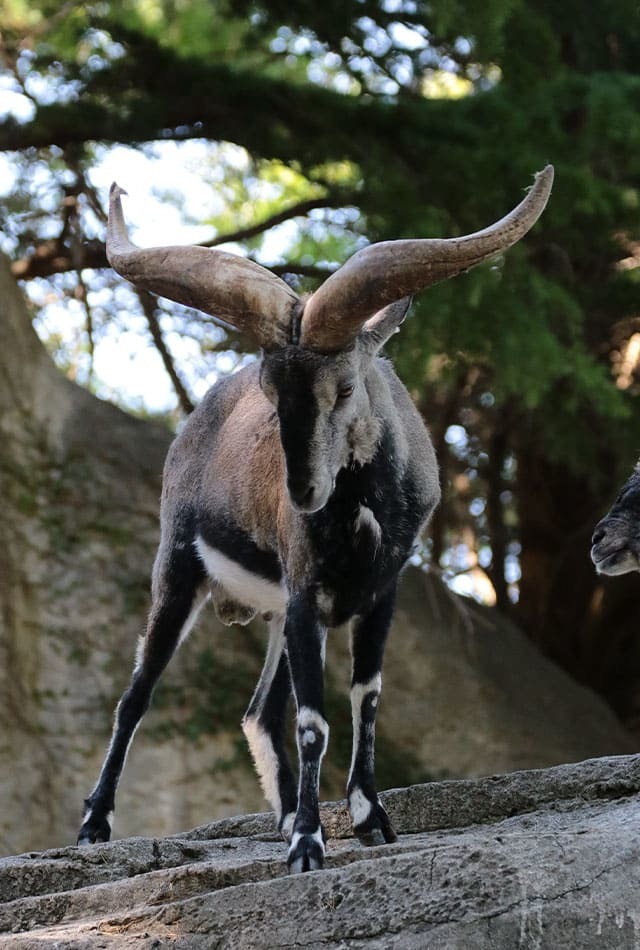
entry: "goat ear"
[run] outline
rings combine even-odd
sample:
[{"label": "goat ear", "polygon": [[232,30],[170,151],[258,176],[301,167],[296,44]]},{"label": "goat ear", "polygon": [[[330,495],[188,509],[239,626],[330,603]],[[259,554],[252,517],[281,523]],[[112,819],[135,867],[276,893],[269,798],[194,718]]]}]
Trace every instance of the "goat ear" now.
[{"label": "goat ear", "polygon": [[365,348],[371,355],[375,355],[393,334],[398,331],[407,314],[412,301],[412,297],[406,297],[391,304],[379,311],[365,323],[359,335],[359,339]]}]

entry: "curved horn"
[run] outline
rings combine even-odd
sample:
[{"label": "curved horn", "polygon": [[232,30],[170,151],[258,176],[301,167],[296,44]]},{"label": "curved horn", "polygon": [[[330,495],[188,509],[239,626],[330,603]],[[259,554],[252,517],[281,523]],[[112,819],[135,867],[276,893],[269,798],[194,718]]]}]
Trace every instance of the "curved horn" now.
[{"label": "curved horn", "polygon": [[347,346],[358,334],[365,321],[378,310],[401,298],[412,295],[433,284],[467,270],[511,246],[527,233],[545,208],[553,182],[553,166],[549,165],[536,174],[534,184],[520,204],[495,224],[469,235],[450,239],[422,239],[389,241],[372,244],[356,253],[316,291],[305,306],[301,326],[301,344],[309,348],[327,352]]},{"label": "curved horn", "polygon": [[172,246],[144,249],[138,248],[129,241],[121,204],[121,196],[125,191],[115,183],[111,185],[106,248],[107,258],[114,269],[134,285],[219,318],[252,337],[263,347],[285,345],[290,341],[292,322],[301,309],[300,299],[286,283],[258,264],[220,250],[198,246]]}]

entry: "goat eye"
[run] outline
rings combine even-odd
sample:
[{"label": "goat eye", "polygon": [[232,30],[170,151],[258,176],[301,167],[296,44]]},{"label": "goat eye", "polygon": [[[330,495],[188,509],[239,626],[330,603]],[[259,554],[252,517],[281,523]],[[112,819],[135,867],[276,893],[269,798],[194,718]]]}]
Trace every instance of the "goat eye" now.
[{"label": "goat eye", "polygon": [[338,391],[337,396],[338,400],[344,400],[350,397],[353,393],[354,389],[354,385],[347,385],[342,387]]}]

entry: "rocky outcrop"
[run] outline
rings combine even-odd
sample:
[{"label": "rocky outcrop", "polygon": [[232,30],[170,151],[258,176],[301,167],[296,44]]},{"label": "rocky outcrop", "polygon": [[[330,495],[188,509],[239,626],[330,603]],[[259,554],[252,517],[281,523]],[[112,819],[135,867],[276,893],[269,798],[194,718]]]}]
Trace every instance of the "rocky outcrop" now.
[{"label": "rocky outcrop", "polygon": [[[161,467],[171,435],[162,426],[131,417],[76,386],[57,371],[36,336],[6,262],[0,261],[0,692],[0,855],[74,842],[83,799],[93,785],[108,740],[113,710],[128,677],[138,634],[143,631],[152,561],[158,534],[157,515]],[[633,744],[605,704],[541,657],[532,644],[500,615],[453,596],[438,579],[413,569],[405,574],[385,666],[385,683],[378,733],[379,787],[412,784],[430,778],[478,775],[634,750]],[[164,835],[212,818],[264,807],[238,724],[257,680],[264,648],[264,633],[258,624],[246,629],[221,627],[207,610],[195,633],[171,664],[156,695],[153,709],[135,739],[119,794],[115,833]],[[341,796],[350,756],[349,661],[346,632],[336,630],[330,638],[327,694],[332,736],[323,774],[325,798]]]},{"label": "rocky outcrop", "polygon": [[329,837],[326,869],[293,878],[286,875],[283,848],[270,815],[254,815],[215,822],[185,834],[160,839],[138,838],[82,849],[70,848],[4,859],[0,863],[0,942],[5,948],[163,948],[270,948],[303,946],[307,948],[429,948],[433,950],[590,950],[632,950],[640,939],[640,756],[628,756],[481,779],[434,783],[388,792],[382,797],[401,836],[396,844],[366,850],[351,838],[344,803],[324,806],[323,818]]}]

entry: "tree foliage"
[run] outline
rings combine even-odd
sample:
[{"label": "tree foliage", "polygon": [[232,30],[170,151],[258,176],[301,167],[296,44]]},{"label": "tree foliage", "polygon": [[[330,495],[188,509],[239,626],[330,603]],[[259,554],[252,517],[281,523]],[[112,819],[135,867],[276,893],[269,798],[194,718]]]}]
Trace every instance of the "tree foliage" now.
[{"label": "tree foliage", "polygon": [[[431,555],[449,574],[484,575],[501,606],[512,611],[548,653],[606,692],[628,718],[637,699],[616,699],[613,684],[626,668],[634,683],[640,669],[640,646],[626,638],[607,648],[604,633],[624,596],[597,582],[588,565],[588,533],[636,455],[640,439],[637,301],[640,257],[640,11],[631,0],[593,0],[588,13],[574,0],[491,0],[481,5],[465,0],[295,0],[130,0],[76,4],[7,0],[2,4],[3,82],[21,108],[0,118],[0,150],[13,155],[14,188],[5,198],[2,220],[16,275],[69,295],[87,312],[78,345],[90,350],[102,333],[129,326],[121,311],[122,296],[158,347],[185,411],[194,401],[176,339],[189,339],[204,350],[203,375],[217,352],[242,352],[245,342],[178,308],[114,291],[103,254],[104,194],[93,184],[95,168],[116,144],[152,153],[163,143],[210,142],[197,171],[219,202],[191,218],[211,231],[204,244],[229,240],[306,291],[366,241],[467,233],[494,221],[516,203],[535,170],[552,160],[558,177],[549,207],[531,235],[504,258],[424,294],[391,349],[397,365],[433,428],[447,488],[444,505],[435,520]],[[610,652],[608,680],[603,685],[593,643]],[[180,188],[166,188],[165,199],[179,206],[185,200]],[[72,370],[75,356],[66,350],[61,359]]]}]

